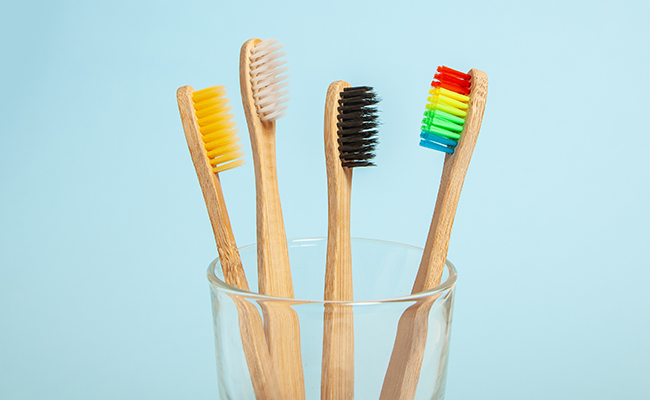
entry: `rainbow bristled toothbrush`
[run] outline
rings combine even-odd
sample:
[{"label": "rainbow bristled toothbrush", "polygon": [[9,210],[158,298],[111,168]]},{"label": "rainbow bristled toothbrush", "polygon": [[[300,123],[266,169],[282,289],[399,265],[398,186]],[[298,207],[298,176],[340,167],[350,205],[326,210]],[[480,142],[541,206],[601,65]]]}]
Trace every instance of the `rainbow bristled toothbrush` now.
[{"label": "rainbow bristled toothbrush", "polygon": [[[420,144],[425,147],[436,148],[431,144],[438,140],[438,149],[446,153],[435,209],[416,280],[412,292],[417,293],[433,288],[439,284],[443,271],[456,210],[465,178],[481,126],[486,101],[488,81],[487,76],[484,72],[472,68],[467,75],[446,67],[439,67],[433,83],[423,125],[428,126],[432,133],[421,139]],[[441,144],[444,138],[457,141],[457,144]]]},{"label": "rainbow bristled toothbrush", "polygon": [[[430,90],[421,132],[421,146],[441,151],[446,153],[439,191],[431,224],[419,269],[411,294],[421,293],[436,287],[440,282],[444,268],[453,223],[464,180],[479,133],[484,112],[488,85],[487,75],[482,71],[474,69],[465,74],[446,67],[439,67]],[[382,389],[380,400],[414,400],[423,359],[427,336],[429,311],[435,299],[423,302],[418,302],[406,310],[400,319],[394,346]]]}]

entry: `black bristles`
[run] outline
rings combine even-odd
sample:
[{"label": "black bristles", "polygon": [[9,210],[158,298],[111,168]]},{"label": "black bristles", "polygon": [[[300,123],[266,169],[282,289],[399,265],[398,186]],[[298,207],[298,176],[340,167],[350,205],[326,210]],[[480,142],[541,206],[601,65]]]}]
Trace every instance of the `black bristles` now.
[{"label": "black bristles", "polygon": [[[379,117],[375,114],[370,114],[362,112],[352,112],[341,115],[337,124],[338,127],[343,127],[352,126],[360,121],[366,123],[370,122],[371,123],[377,120]],[[376,110],[373,111],[376,112]]]},{"label": "black bristles", "polygon": [[371,162],[363,161],[345,161],[341,163],[344,165],[343,166],[350,168],[358,167],[371,166],[375,166],[375,164]]},{"label": "black bristles", "polygon": [[338,139],[339,146],[347,146],[348,150],[345,151],[352,151],[348,148],[352,148],[352,146],[361,146],[365,147],[366,146],[375,145],[378,141],[376,137],[367,138],[356,136],[351,136],[349,137],[344,137]]},{"label": "black bristles", "polygon": [[365,96],[369,98],[375,98],[376,96],[373,91],[373,88],[368,86],[360,86],[356,87],[348,87],[344,88],[340,95],[341,98],[354,97],[358,97]]},{"label": "black bristles", "polygon": [[372,87],[363,86],[344,88],[340,95],[337,119],[339,154],[343,167],[375,166],[371,160],[375,157],[374,153],[377,142],[378,110],[374,107],[380,100],[373,91]]}]

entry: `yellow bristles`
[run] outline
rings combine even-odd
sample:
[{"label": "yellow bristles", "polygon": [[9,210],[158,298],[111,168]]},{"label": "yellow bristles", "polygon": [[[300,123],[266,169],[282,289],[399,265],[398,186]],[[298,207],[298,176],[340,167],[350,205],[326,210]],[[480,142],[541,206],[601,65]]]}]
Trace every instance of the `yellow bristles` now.
[{"label": "yellow bristles", "polygon": [[470,99],[469,97],[455,92],[444,88],[432,88],[429,90],[429,94],[434,95],[441,95],[451,99],[457,100],[461,104],[463,108],[467,108],[467,104],[468,104]]},{"label": "yellow bristles", "polygon": [[234,168],[243,164],[241,148],[237,143],[240,139],[236,136],[237,132],[228,104],[228,100],[225,96],[227,92],[223,86],[215,86],[193,92],[192,98],[195,114],[203,140],[207,156],[213,168],[213,172],[217,173]]},{"label": "yellow bristles", "polygon": [[431,110],[435,110],[437,109],[459,117],[464,118],[466,115],[467,104],[458,102],[452,99],[442,95],[434,95],[427,98],[428,102],[426,105],[426,109]]}]

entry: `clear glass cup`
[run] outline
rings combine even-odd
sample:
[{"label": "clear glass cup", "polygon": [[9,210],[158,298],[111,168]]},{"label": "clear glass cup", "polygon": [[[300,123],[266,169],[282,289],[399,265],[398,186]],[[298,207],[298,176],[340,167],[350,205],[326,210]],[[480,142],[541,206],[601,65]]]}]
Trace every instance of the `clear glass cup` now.
[{"label": "clear glass cup", "polygon": [[[324,338],[324,325],[342,322],[353,348],[352,355],[337,372],[348,382],[325,379],[330,384],[351,387],[343,398],[394,400],[398,398],[435,400],[444,399],[454,290],[457,274],[453,265],[448,260],[441,284],[434,289],[414,295],[410,294],[422,254],[421,248],[391,242],[352,238],[352,255],[354,302],[323,302],[326,250],[326,238],[292,240],[288,241],[295,299],[284,299],[257,294],[257,254],[255,245],[240,248],[240,254],[251,291],[242,291],[225,283],[218,259],[211,263],[208,270],[213,311],[219,399],[240,400],[254,399],[289,400],[286,390],[287,385],[299,385],[300,396],[307,400],[321,399]],[[271,356],[264,326],[269,321],[264,319],[282,319],[281,324],[290,325],[287,332],[298,332],[291,342],[299,344],[298,358],[293,360],[295,376],[277,375],[279,358]]]}]

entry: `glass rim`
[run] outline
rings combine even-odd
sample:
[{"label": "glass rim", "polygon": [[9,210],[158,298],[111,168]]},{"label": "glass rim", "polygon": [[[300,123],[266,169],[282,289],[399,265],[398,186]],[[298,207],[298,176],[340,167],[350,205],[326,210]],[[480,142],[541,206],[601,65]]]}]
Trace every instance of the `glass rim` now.
[{"label": "glass rim", "polygon": [[[210,263],[207,270],[207,277],[212,289],[218,288],[222,292],[256,300],[272,300],[276,302],[285,302],[295,304],[305,304],[309,303],[324,304],[345,304],[354,305],[371,304],[395,302],[415,301],[439,295],[448,290],[453,288],[457,280],[457,271],[454,265],[449,260],[445,260],[445,265],[449,273],[446,280],[435,287],[431,289],[417,293],[402,296],[371,300],[336,301],[328,300],[286,298],[266,295],[244,290],[228,284],[215,275],[214,271],[220,260],[220,257],[218,257]],[[386,243],[414,249],[423,252],[424,250],[419,247],[386,240],[359,238],[352,237],[351,241],[364,241],[376,243]],[[297,242],[314,241],[327,241],[326,237],[314,237],[312,238],[296,238],[287,240],[289,247],[293,243]],[[238,248],[239,252],[240,251],[256,247],[256,243]]]}]

